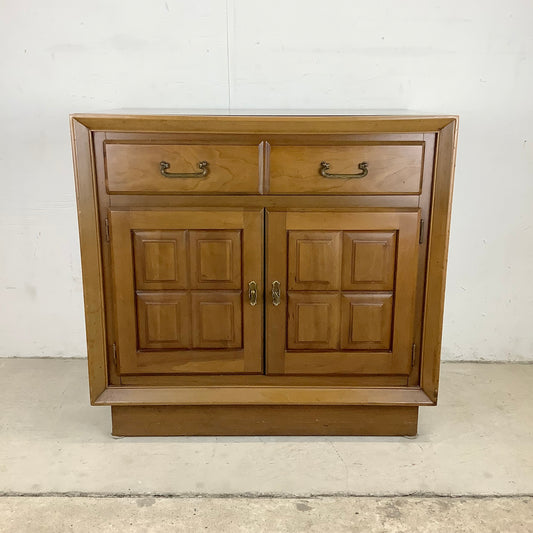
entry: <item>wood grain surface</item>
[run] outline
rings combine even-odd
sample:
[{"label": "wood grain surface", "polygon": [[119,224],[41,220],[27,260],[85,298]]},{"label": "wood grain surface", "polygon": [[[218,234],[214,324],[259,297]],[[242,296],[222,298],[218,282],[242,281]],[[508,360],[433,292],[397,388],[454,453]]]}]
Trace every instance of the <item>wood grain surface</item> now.
[{"label": "wood grain surface", "polygon": [[[415,145],[296,146],[271,146],[269,161],[269,187],[272,194],[419,194],[421,185],[421,176],[423,153],[423,144]],[[326,178],[319,173],[322,160],[330,164],[329,173],[351,175],[361,173],[358,165],[363,162],[368,163],[368,175],[362,178]]]},{"label": "wood grain surface", "polygon": [[[107,183],[108,193],[177,193],[181,194],[190,193],[200,194],[213,193],[221,194],[240,193],[258,193],[260,189],[260,160],[261,152],[259,146],[209,145],[155,145],[106,143],[105,148]],[[208,174],[204,177],[174,178],[164,177],[160,171],[160,161],[164,161],[170,163],[169,173],[199,173],[198,163],[205,160],[208,164]]]},{"label": "wood grain surface", "polygon": [[[85,299],[91,403],[115,406],[113,416],[116,434],[408,434],[416,432],[417,406],[434,404],[437,398],[446,260],[457,131],[457,116],[181,116],[77,114],[71,117]],[[163,159],[171,164],[168,172],[198,172],[198,161],[208,160],[210,172],[203,178],[165,178],[158,167]],[[328,161],[332,174],[354,174],[363,160],[369,164],[365,178],[324,178],[319,172],[321,161]],[[258,301],[253,307],[248,300],[248,282],[256,281]],[[281,305],[273,306],[272,282],[280,282]]]}]

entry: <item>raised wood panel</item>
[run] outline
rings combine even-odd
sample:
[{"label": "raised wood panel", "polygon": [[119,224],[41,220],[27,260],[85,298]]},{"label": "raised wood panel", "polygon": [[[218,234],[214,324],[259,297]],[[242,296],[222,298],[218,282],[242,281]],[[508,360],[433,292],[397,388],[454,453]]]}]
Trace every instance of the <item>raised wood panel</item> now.
[{"label": "raised wood panel", "polygon": [[221,349],[242,347],[242,296],[241,292],[208,291],[210,292],[192,292],[192,335],[194,348],[214,348]]},{"label": "raised wood panel", "polygon": [[[281,286],[281,304],[277,307],[267,306],[267,370],[272,374],[340,375],[345,374],[398,374],[409,375],[414,326],[414,301],[417,275],[419,211],[351,211],[338,210],[308,211],[295,209],[284,212],[268,211],[268,250],[275,255],[267,264],[268,284],[277,279]],[[308,236],[321,232],[325,235],[338,235],[346,250],[342,253],[344,285],[334,292],[299,289],[295,291],[289,290],[295,269],[291,254],[295,256],[296,245],[291,240],[290,234]],[[329,300],[342,298],[342,328],[337,329],[337,338],[325,337],[326,307],[307,310],[307,324],[298,318],[296,302],[316,299],[321,293]],[[309,340],[307,344],[298,340],[299,320]],[[312,263],[319,254],[309,254],[307,260]],[[333,262],[330,270],[336,270]]]},{"label": "raised wood panel", "polygon": [[191,289],[239,289],[241,285],[241,232],[236,230],[228,231],[211,230],[207,231],[190,231]]},{"label": "raised wood panel", "polygon": [[185,231],[170,231],[134,231],[134,250],[136,289],[141,290],[172,289],[183,289],[188,287],[187,274],[187,244]]},{"label": "raised wood panel", "polygon": [[342,289],[347,290],[392,290],[394,286],[394,278],[396,255],[396,232],[343,232],[343,260]]},{"label": "raised wood panel", "polygon": [[[258,291],[262,291],[263,210],[184,209],[180,210],[110,210],[110,231],[113,271],[117,349],[120,374],[254,373],[262,370],[262,305],[242,304],[249,280],[256,280]],[[183,290],[135,290],[134,264],[141,262],[141,268],[152,272],[152,278],[171,275],[174,253],[164,248],[166,241],[179,241],[178,236],[190,244],[188,252],[180,254],[186,265],[188,284]],[[138,257],[134,254],[135,242],[131,234],[139,234],[144,240],[155,241],[155,248],[141,251]],[[144,266],[146,252],[158,257],[148,269]],[[201,274],[201,278],[193,276],[192,272]],[[244,265],[244,278],[240,264]]]},{"label": "raised wood panel", "polygon": [[288,231],[289,265],[288,289],[293,290],[336,290],[340,288],[341,266],[341,232],[323,232],[317,231],[309,232]]},{"label": "raised wood panel", "polygon": [[[107,189],[109,193],[193,193],[197,194],[214,193],[218,194],[239,193],[258,193],[260,189],[260,158],[262,154],[261,146],[204,145],[171,145],[105,143]],[[208,161],[208,174],[204,177],[171,178],[163,176],[160,171],[160,161],[168,162],[170,166],[167,173],[199,173],[198,162]]]},{"label": "raised wood panel", "polygon": [[393,297],[392,293],[386,294],[356,294],[342,293],[342,327],[341,348],[349,350],[391,350],[392,316],[392,309]]},{"label": "raised wood panel", "polygon": [[[421,186],[423,151],[423,143],[412,145],[365,145],[343,146],[271,146],[269,163],[270,173],[270,193],[278,194],[419,194]],[[368,174],[362,178],[330,178],[321,176],[320,171],[322,160],[330,164],[329,174],[351,175],[361,173],[358,165],[363,162],[368,163]]]},{"label": "raised wood panel", "polygon": [[333,350],[339,348],[340,317],[340,303],[339,294],[331,294],[304,292],[288,292],[288,311],[287,344],[288,349],[305,350]]},{"label": "raised wood panel", "polygon": [[139,343],[139,349],[186,349],[191,347],[191,322],[190,299],[187,292],[166,292],[142,293],[137,293],[137,308]]}]

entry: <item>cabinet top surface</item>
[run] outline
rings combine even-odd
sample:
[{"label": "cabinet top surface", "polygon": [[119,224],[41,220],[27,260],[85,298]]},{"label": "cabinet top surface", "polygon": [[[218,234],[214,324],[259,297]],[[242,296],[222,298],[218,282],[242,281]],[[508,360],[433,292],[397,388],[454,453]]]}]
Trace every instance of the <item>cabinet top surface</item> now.
[{"label": "cabinet top surface", "polygon": [[236,109],[218,108],[117,108],[106,110],[102,110],[92,113],[80,113],[80,115],[133,115],[196,116],[262,116],[266,117],[273,116],[299,116],[303,117],[312,116],[403,116],[407,117],[422,116],[456,116],[445,114],[446,115],[424,111],[393,108],[388,109],[342,108],[311,108],[307,109],[299,108],[291,109],[283,108],[259,109],[240,108]]},{"label": "cabinet top surface", "polygon": [[452,123],[457,123],[458,117],[454,115],[409,114],[405,111],[395,110],[388,111],[366,110],[353,111],[349,110],[223,110],[161,110],[155,109],[131,110],[125,109],[106,113],[76,113],[71,115],[71,120],[82,124],[91,130],[111,131],[188,132],[279,133],[327,133],[432,132],[439,131]]}]

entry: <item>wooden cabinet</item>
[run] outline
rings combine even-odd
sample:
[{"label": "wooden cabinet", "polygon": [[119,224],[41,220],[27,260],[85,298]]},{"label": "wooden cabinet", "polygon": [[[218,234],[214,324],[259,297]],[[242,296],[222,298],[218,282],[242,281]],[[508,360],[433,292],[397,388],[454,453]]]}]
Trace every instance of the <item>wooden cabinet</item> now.
[{"label": "wooden cabinet", "polygon": [[456,117],[353,117],[73,115],[71,119],[83,268],[91,398],[93,405],[112,405],[114,435],[343,434],[407,435],[417,433],[418,406],[436,404],[448,231],[457,125]]}]

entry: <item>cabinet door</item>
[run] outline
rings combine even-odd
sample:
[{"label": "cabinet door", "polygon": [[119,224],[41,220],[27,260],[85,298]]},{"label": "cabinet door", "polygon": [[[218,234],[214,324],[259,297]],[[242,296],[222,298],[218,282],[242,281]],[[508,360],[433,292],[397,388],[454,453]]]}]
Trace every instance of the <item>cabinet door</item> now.
[{"label": "cabinet door", "polygon": [[[262,373],[263,342],[262,325],[263,215],[262,210],[234,210],[200,209],[154,210],[141,211],[111,210],[109,214],[116,330],[119,370],[121,374],[177,373]],[[249,290],[249,282],[256,282],[258,299],[255,305]]]},{"label": "cabinet door", "polygon": [[[328,211],[276,211],[270,210],[267,219],[266,361],[268,374],[408,374],[411,368],[418,250],[419,211],[386,211],[364,212]],[[279,287],[279,296],[268,294]]]}]

